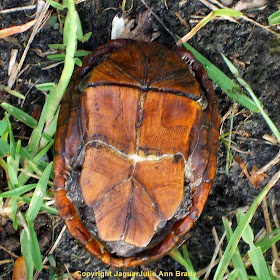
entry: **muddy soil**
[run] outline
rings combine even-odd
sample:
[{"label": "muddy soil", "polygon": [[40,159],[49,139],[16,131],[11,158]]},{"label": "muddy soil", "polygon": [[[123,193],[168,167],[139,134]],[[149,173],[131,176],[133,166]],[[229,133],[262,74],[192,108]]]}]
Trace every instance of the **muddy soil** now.
[{"label": "muddy soil", "polygon": [[[251,86],[257,96],[261,101],[272,120],[280,130],[280,43],[276,36],[250,22],[240,19],[239,24],[223,20],[213,20],[198,32],[189,42],[196,49],[227,74],[232,77],[221,56],[221,52],[231,59],[239,69],[242,76]],[[216,178],[203,212],[201,216],[191,231],[191,236],[186,242],[195,270],[200,270],[209,264],[215,248],[215,243],[211,231],[214,226],[219,236],[223,234],[222,216],[226,216],[230,219],[234,217],[236,209],[250,205],[259,192],[279,167],[279,164],[267,171],[268,176],[256,191],[243,174],[239,165],[234,161],[227,176],[225,172],[226,160],[226,148],[220,143],[218,155],[218,166]],[[34,84],[54,81],[58,80],[62,69],[61,65],[47,70],[42,69],[53,63],[43,55],[48,49],[48,43],[62,43],[62,36],[58,29],[46,24],[36,36],[25,61],[23,68],[29,63],[27,70],[22,73],[16,84],[16,89],[26,96],[25,102],[19,103],[16,98],[8,98],[9,102],[30,113],[43,106],[44,95],[34,87]],[[271,134],[270,129],[259,114],[254,114],[246,121],[246,117],[251,113],[247,111],[234,118],[234,130],[242,133],[234,134],[233,139],[239,151],[233,151],[233,155],[241,157],[251,171],[253,166],[261,167],[274,158],[279,150],[278,146],[270,144],[262,138],[264,134]],[[121,0],[98,1],[85,1],[77,6],[85,33],[91,31],[92,35],[88,42],[79,45],[79,49],[92,50],[110,39],[111,25],[113,17],[120,12]],[[194,16],[203,16],[211,11],[197,0],[175,1],[166,1],[152,0],[146,2],[173,33],[182,36],[197,23]],[[89,255],[71,236],[66,230],[53,254],[57,263],[56,270],[60,273],[65,272],[65,264],[71,273],[76,271],[87,272],[110,271],[110,268]],[[0,84],[6,84],[8,77],[8,64],[12,49],[18,49],[20,57],[29,38],[30,31],[10,37],[4,40],[0,38]],[[0,14],[0,28],[23,24],[30,20],[34,10],[5,14]],[[150,265],[144,269],[158,271],[173,272],[177,270],[184,271],[183,267],[168,256]],[[267,17],[277,10],[277,3],[272,2],[262,10],[252,10],[245,14],[262,24],[267,25]],[[156,40],[168,46],[174,45],[174,40],[157,20],[153,19],[152,30],[161,34]],[[234,103],[217,87],[216,92],[219,102],[220,113],[222,117],[229,111]],[[0,10],[27,5],[31,1],[0,0]],[[255,234],[265,226],[262,211],[258,210],[252,222],[252,226]],[[1,246],[4,239],[18,239],[18,233],[5,230],[6,220],[0,229],[1,236]],[[10,279],[13,267],[12,263],[1,265],[0,279]],[[28,136],[29,130],[21,124],[11,118],[15,132],[23,136]],[[135,0],[130,14],[134,16],[146,10],[140,0]],[[268,205],[274,195],[276,199],[276,208],[279,208],[279,182],[270,192],[268,196]],[[57,222],[53,239],[57,237],[63,225],[60,219],[51,217]],[[38,279],[49,279],[49,269],[40,272]],[[229,130],[229,118],[223,123],[223,134]],[[179,14],[187,21],[188,27],[184,26],[175,14]],[[0,259],[6,259],[10,256],[0,250]],[[187,279],[174,276],[168,276],[161,279]],[[14,246],[13,252],[19,255],[20,251],[19,246]],[[0,99],[7,100],[6,95],[2,93]],[[105,279],[121,279],[120,277],[105,277]],[[57,15],[57,11],[51,8],[52,15]],[[136,268],[132,271],[142,271],[144,268]],[[92,279],[104,279],[101,275]],[[4,113],[0,108],[0,116],[3,117]],[[247,245],[240,245],[245,250]],[[63,11],[59,16],[64,17]],[[243,107],[239,106],[240,112]]]}]

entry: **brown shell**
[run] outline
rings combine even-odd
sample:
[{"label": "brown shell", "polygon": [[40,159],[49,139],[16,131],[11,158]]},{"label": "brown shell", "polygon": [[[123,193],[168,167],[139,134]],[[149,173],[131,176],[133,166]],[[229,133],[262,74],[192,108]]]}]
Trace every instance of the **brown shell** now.
[{"label": "brown shell", "polygon": [[[214,93],[205,71],[189,52],[180,48],[172,51],[158,43],[144,43],[131,40],[117,40],[109,42],[88,56],[83,65],[76,71],[63,100],[59,117],[55,145],[55,195],[57,207],[71,234],[84,245],[87,250],[105,263],[115,267],[133,266],[158,259],[184,240],[184,236],[201,213],[215,175],[219,120],[219,115]],[[112,245],[114,249],[117,255],[109,251]]]}]

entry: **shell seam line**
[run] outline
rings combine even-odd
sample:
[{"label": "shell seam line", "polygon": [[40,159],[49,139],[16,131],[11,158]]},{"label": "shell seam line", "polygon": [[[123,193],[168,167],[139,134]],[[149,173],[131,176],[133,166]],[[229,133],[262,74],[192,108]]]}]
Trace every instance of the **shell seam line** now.
[{"label": "shell seam line", "polygon": [[101,140],[90,140],[92,141],[88,141],[85,145],[85,147],[91,144],[97,143],[102,145],[112,150],[121,156],[129,160],[131,160],[135,163],[147,161],[158,161],[164,158],[173,158],[177,155],[181,156],[183,159],[186,166],[187,162],[187,161],[184,156],[181,152],[177,152],[173,154],[164,154],[160,156],[153,156],[149,157],[149,156],[146,157],[140,156],[136,154],[127,154],[121,151],[115,147]]},{"label": "shell seam line", "polygon": [[201,97],[198,96],[191,93],[186,92],[178,90],[175,90],[171,88],[166,89],[162,88],[153,87],[149,85],[137,85],[124,83],[120,82],[104,81],[102,82],[93,82],[87,83],[84,89],[92,87],[105,86],[121,86],[125,87],[138,89],[144,91],[152,91],[162,93],[166,93],[173,94],[186,97],[187,98],[191,100],[199,103],[201,101]]},{"label": "shell seam line", "polygon": [[192,183],[194,175],[192,171],[191,162],[191,158],[190,156],[187,160],[181,152],[177,152],[173,154],[164,154],[160,156],[150,157],[146,157],[140,156],[136,154],[127,154],[121,151],[115,147],[101,140],[91,140],[86,143],[84,148],[85,150],[87,146],[91,144],[97,143],[102,145],[107,148],[111,149],[119,155],[129,160],[133,161],[132,165],[134,166],[134,169],[132,173],[133,174],[135,170],[136,165],[138,162],[159,161],[162,159],[167,158],[173,158],[177,155],[181,156],[184,162],[184,170],[185,180],[190,180]]}]

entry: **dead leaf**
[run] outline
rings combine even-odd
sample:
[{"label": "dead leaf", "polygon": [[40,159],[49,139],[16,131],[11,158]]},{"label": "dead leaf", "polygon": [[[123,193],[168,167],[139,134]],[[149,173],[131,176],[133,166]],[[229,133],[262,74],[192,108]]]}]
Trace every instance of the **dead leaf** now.
[{"label": "dead leaf", "polygon": [[251,172],[251,176],[246,166],[246,164],[240,157],[236,156],[235,158],[234,156],[235,161],[238,163],[241,168],[243,172],[249,180],[256,190],[260,184],[264,179],[264,178],[268,176],[268,175],[263,172],[264,173],[257,174],[257,172],[259,169],[254,165]]},{"label": "dead leaf", "polygon": [[244,1],[240,0],[234,7],[234,9],[239,10],[244,10],[258,8],[265,6],[268,2],[267,0],[250,0]]},{"label": "dead leaf", "polygon": [[262,138],[267,141],[272,143],[273,144],[277,145],[278,144],[278,140],[272,135],[266,134],[264,134]]},{"label": "dead leaf", "polygon": [[280,259],[275,259],[274,261],[273,259],[272,268],[272,274],[279,279],[280,277]]},{"label": "dead leaf", "polygon": [[27,278],[26,274],[26,270],[23,256],[20,256],[15,262],[14,270],[13,273],[12,280],[26,280]]},{"label": "dead leaf", "polygon": [[14,65],[16,69],[17,65],[16,60],[18,52],[18,49],[12,49],[11,52],[10,59],[8,67],[8,75],[9,77],[11,73],[13,68],[14,68]]},{"label": "dead leaf", "polygon": [[77,271],[71,274],[71,275],[73,279],[77,280],[81,280],[82,279],[81,272],[79,271]]},{"label": "dead leaf", "polygon": [[260,169],[258,168],[254,165],[251,172],[251,177],[254,182],[255,182],[256,186],[255,188],[257,188],[259,185],[264,179],[265,178],[269,176],[263,172],[263,173],[258,174],[257,171]]},{"label": "dead leaf", "polygon": [[123,38],[127,38],[134,39],[141,41],[150,42],[156,38],[160,34],[154,34],[152,31],[152,22],[153,18],[150,11],[146,10],[146,11],[137,15],[136,18],[132,18],[129,14],[120,17],[116,15],[112,23],[111,39]]},{"label": "dead leaf", "polygon": [[15,26],[7,28],[0,30],[0,38],[4,38],[10,36],[14,34],[23,32],[27,30],[35,24],[36,20],[36,19],[33,20],[25,24],[19,26]]}]

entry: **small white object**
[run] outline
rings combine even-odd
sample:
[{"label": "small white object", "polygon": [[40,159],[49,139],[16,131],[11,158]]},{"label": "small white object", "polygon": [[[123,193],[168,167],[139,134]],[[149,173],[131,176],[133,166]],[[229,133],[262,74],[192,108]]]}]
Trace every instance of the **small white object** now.
[{"label": "small white object", "polygon": [[114,40],[120,38],[121,34],[124,32],[125,26],[125,19],[124,21],[123,17],[118,17],[120,16],[116,15],[113,20],[112,23],[111,39]]},{"label": "small white object", "polygon": [[12,49],[11,52],[10,59],[8,67],[8,75],[9,77],[11,73],[16,61],[18,50],[19,49]]},{"label": "small white object", "polygon": [[36,17],[37,18],[38,18],[41,12],[42,11],[45,4],[45,1],[41,0],[39,0],[37,4]]}]

